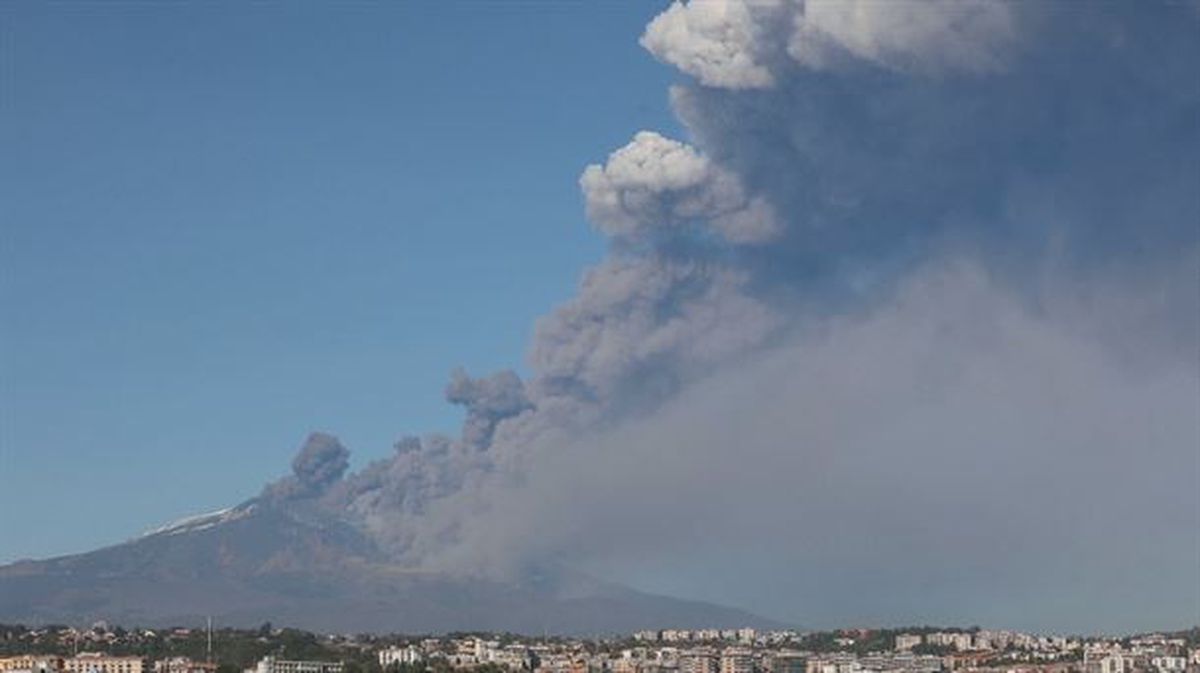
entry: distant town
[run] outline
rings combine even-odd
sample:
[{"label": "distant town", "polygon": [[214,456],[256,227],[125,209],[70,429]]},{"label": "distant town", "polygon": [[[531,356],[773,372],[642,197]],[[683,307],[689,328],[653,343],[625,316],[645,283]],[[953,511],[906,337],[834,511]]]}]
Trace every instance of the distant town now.
[{"label": "distant town", "polygon": [[527,637],[513,634],[457,633],[438,636],[323,635],[264,624],[258,629],[165,628],[120,628],[101,622],[88,627],[0,625],[0,673],[452,673],[911,673],[970,672],[1013,673],[1200,673],[1200,627],[1183,631],[1122,636],[1060,636],[974,628],[849,629],[813,632],[750,629],[648,630],[612,638]]}]

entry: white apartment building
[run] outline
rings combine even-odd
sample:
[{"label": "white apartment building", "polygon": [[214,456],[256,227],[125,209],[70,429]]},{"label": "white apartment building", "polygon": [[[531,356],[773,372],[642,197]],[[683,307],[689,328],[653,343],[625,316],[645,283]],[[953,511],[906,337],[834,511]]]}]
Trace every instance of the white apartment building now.
[{"label": "white apartment building", "polygon": [[925,637],[925,642],[933,645],[947,647],[945,646],[953,647],[959,651],[967,651],[972,649],[972,637],[970,633],[937,632],[929,634]]},{"label": "white apartment building", "polygon": [[421,662],[424,658],[422,651],[416,647],[409,645],[404,647],[393,646],[382,650],[377,655],[381,667],[385,669],[393,664],[400,664],[409,665]]},{"label": "white apartment building", "polygon": [[1132,658],[1126,657],[1118,652],[1114,652],[1089,661],[1085,664],[1085,669],[1091,673],[1125,673],[1132,670],[1133,666],[1133,662]]},{"label": "white apartment building", "polygon": [[855,654],[835,653],[816,657],[811,657],[808,661],[806,667],[806,673],[858,673],[863,669]]},{"label": "white apartment building", "polygon": [[1181,673],[1187,669],[1187,658],[1180,656],[1157,656],[1151,658],[1151,665],[1161,673]]},{"label": "white apartment building", "polygon": [[898,634],[895,638],[895,642],[894,649],[898,651],[909,651],[914,647],[921,644],[923,638],[918,634]]}]

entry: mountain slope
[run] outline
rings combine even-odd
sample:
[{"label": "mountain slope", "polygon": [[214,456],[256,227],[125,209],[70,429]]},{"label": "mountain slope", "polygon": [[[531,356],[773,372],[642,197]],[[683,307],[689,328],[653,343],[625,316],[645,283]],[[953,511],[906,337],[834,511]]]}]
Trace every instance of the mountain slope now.
[{"label": "mountain slope", "polygon": [[227,625],[252,626],[266,621],[321,631],[375,631],[440,632],[456,630],[488,630],[533,633],[607,633],[668,626],[687,628],[774,625],[761,618],[722,606],[651,595],[562,571],[512,583],[458,577],[404,568],[389,563],[370,541],[351,526],[254,499],[238,507],[177,522],[130,541],[87,553],[39,561],[23,561],[0,567],[0,621],[77,623],[103,619],[125,624],[158,625],[193,623],[208,615]]}]

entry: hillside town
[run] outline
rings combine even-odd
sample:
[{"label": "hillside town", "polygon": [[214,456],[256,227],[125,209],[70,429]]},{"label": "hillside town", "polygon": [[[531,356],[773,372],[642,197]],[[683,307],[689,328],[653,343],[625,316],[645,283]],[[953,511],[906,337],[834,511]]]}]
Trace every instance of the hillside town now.
[{"label": "hillside town", "polygon": [[858,629],[818,632],[752,629],[648,630],[613,638],[522,637],[510,634],[455,634],[440,636],[317,635],[292,629],[222,630],[214,634],[204,629],[120,629],[100,623],[89,629],[0,627],[0,673],[424,673],[470,672],[585,673],[924,673],[988,671],[998,673],[1200,673],[1200,630],[1119,637],[1072,637],[999,630],[918,628],[887,630]]}]

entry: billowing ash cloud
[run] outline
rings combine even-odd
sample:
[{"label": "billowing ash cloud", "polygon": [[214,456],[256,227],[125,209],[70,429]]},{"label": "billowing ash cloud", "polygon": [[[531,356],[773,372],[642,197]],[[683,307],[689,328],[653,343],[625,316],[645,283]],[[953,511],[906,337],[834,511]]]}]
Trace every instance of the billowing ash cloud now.
[{"label": "billowing ash cloud", "polygon": [[[883,307],[835,318],[688,387],[652,415],[570,441],[533,444],[520,487],[490,481],[472,498],[489,503],[487,513],[464,519],[460,545],[443,548],[440,565],[501,567],[530,558],[550,559],[617,576],[648,588],[752,606],[766,612],[832,624],[954,622],[1059,629],[1161,628],[1186,621],[1195,604],[1196,530],[1195,450],[1200,444],[1197,363],[1143,362],[1118,356],[1065,317],[1039,315],[975,263],[947,261],[909,275]],[[1156,290],[1104,288],[1115,304],[1140,305]],[[1152,342],[1127,331],[1120,340],[1134,348],[1152,348]],[[1136,316],[1112,307],[1106,317],[1128,325]],[[1058,287],[1046,288],[1051,301],[1073,303]]]},{"label": "billowing ash cloud", "polygon": [[560,561],[660,589],[735,602],[793,619],[946,621],[990,618],[1010,624],[1062,628],[1154,628],[1187,621],[1200,596],[1194,577],[1200,496],[1186,477],[1195,466],[1200,398],[1200,233],[1200,14],[1182,4],[955,1],[714,0],[673,5],[649,23],[641,44],[692,79],[670,92],[687,139],[642,132],[580,178],[589,218],[610,243],[609,256],[584,274],[576,296],[539,321],[528,355],[528,381],[508,372],[478,379],[454,373],[446,398],[467,409],[462,435],[403,439],[392,456],[338,481],[342,469],[301,469],[284,481],[373,534],[402,563],[468,573],[512,573],[533,562]]},{"label": "billowing ash cloud", "polygon": [[650,23],[642,39],[643,46],[664,61],[693,76],[707,86],[734,89],[770,88],[788,76],[787,71],[798,65],[816,70],[848,67],[857,59],[891,70],[916,73],[988,73],[1003,70],[1018,42],[1018,25],[1024,22],[1020,12],[1030,11],[1019,3],[988,0],[766,0],[751,2],[677,2]]},{"label": "billowing ash cloud", "polygon": [[266,497],[283,500],[317,497],[324,493],[329,487],[341,479],[349,466],[349,452],[334,436],[321,432],[312,432],[292,462],[292,474],[268,486],[263,493]]},{"label": "billowing ash cloud", "polygon": [[446,398],[448,402],[465,406],[467,413],[462,432],[462,441],[472,448],[485,449],[491,444],[496,424],[529,409],[530,405],[520,378],[511,370],[500,372],[486,378],[471,378],[461,369],[455,371],[446,389]]},{"label": "billowing ash cloud", "polygon": [[713,163],[693,148],[652,132],[641,132],[625,147],[612,154],[605,166],[589,166],[580,181],[585,197],[588,216],[600,230],[619,242],[635,244],[654,238],[679,236],[672,229],[698,224],[732,243],[759,243],[768,241],[778,233],[779,225],[770,206],[761,198],[749,198],[736,176]]}]

